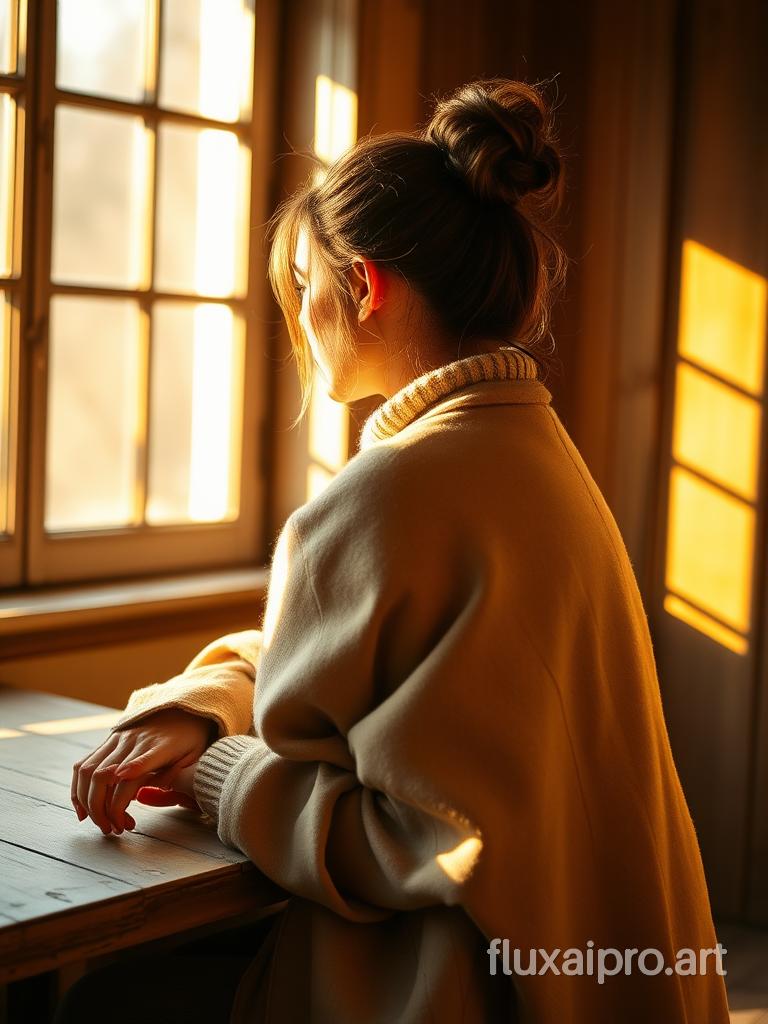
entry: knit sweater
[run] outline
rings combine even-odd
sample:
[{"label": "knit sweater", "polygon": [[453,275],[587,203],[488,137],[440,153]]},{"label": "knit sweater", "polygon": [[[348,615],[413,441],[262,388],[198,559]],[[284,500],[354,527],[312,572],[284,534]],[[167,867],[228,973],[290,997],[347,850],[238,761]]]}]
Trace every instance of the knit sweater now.
[{"label": "knit sweater", "polygon": [[554,410],[533,358],[509,348],[431,370],[383,403],[365,422],[359,451],[321,494],[290,514],[276,542],[262,628],[217,639],[175,679],[135,692],[116,728],[124,728],[160,707],[181,706],[218,722],[220,736],[197,762],[194,793],[224,843],[238,848],[291,896],[270,940],[241,981],[232,1021],[334,1024],[447,1024],[513,1021],[531,1024],[728,1024],[725,988],[711,961],[705,974],[623,971],[606,978],[566,970],[562,959],[536,973],[491,973],[493,939],[508,940],[510,969],[529,966],[530,951],[583,954],[602,949],[656,950],[672,966],[678,950],[712,948],[716,942],[697,840],[669,747],[648,627],[629,557],[609,508]]}]

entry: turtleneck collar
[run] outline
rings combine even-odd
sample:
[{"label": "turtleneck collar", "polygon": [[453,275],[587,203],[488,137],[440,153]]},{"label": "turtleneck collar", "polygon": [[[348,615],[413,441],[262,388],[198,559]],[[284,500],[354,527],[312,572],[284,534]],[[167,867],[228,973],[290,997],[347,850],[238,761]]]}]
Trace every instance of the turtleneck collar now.
[{"label": "turtleneck collar", "polygon": [[363,450],[380,440],[394,435],[443,398],[480,381],[517,379],[530,381],[538,379],[538,365],[535,359],[519,348],[513,345],[500,347],[498,351],[480,354],[459,359],[429,371],[410,382],[376,408],[366,420],[361,431],[359,449]]}]

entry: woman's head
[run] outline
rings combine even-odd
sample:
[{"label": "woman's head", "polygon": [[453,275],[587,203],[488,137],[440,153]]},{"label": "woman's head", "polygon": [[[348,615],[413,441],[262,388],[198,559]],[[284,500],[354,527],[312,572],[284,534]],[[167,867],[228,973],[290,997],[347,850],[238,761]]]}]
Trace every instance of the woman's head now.
[{"label": "woman's head", "polygon": [[486,349],[514,341],[535,355],[537,346],[548,332],[551,304],[566,275],[567,257],[549,228],[565,192],[561,161],[547,103],[537,86],[501,79],[471,82],[437,103],[432,119],[420,131],[365,137],[327,169],[317,169],[307,182],[280,206],[273,219],[269,279],[287,322],[304,394],[300,418],[309,402],[313,358],[326,378],[333,397],[344,402],[367,396],[377,376],[371,368],[390,356],[398,339],[417,373],[424,353],[419,340],[423,329],[445,351],[428,353],[440,363],[459,358],[475,345]]}]

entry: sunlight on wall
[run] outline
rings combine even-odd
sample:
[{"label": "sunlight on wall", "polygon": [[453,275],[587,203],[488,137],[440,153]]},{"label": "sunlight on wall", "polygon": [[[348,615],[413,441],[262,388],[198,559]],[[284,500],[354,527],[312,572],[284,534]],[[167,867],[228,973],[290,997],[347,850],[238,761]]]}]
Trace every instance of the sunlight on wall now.
[{"label": "sunlight on wall", "polygon": [[764,278],[694,241],[686,240],[683,246],[683,267],[680,302],[679,355],[720,376],[755,395],[762,394],[765,346],[766,282]]},{"label": "sunlight on wall", "polygon": [[679,596],[692,600],[699,608],[712,613],[725,624],[746,633],[749,627],[754,529],[754,511],[750,506],[680,467],[673,467],[670,481],[669,524],[667,559],[667,587]]},{"label": "sunlight on wall", "polygon": [[678,348],[668,512],[665,610],[737,654],[747,653],[750,625],[761,426],[765,344],[766,280],[698,243],[688,240],[683,244]]},{"label": "sunlight on wall", "polygon": [[347,460],[349,433],[349,416],[346,406],[331,399],[328,395],[317,370],[315,370],[315,381],[308,417],[308,450],[311,461],[307,471],[307,500],[314,498],[322,491],[344,465]]},{"label": "sunlight on wall", "polygon": [[749,645],[744,637],[722,625],[713,619],[672,594],[668,594],[664,600],[663,606],[666,612],[705,634],[722,646],[727,648],[738,654],[745,654]]},{"label": "sunlight on wall", "polygon": [[306,485],[306,501],[310,501],[317,497],[330,483],[334,478],[334,474],[316,464],[310,463],[307,468]]},{"label": "sunlight on wall", "polygon": [[760,440],[761,408],[758,402],[734,390],[684,362],[680,362],[677,367],[675,414],[673,433],[673,455],[676,461],[687,465],[749,500],[755,500],[757,496],[758,455]]},{"label": "sunlight on wall", "polygon": [[340,470],[346,461],[348,442],[348,421],[345,406],[331,399],[321,385],[314,389],[309,412],[309,451],[311,457],[333,471]]},{"label": "sunlight on wall", "polygon": [[331,162],[343,154],[356,141],[357,127],[357,93],[325,75],[317,75],[316,80],[315,96],[314,149],[316,155],[326,162]]}]

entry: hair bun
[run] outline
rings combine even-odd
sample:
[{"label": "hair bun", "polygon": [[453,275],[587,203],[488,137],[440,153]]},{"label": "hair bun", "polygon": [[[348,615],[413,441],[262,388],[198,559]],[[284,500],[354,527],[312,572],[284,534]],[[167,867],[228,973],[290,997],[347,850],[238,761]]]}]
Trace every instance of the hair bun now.
[{"label": "hair bun", "polygon": [[551,124],[548,102],[536,87],[527,83],[500,78],[472,81],[438,102],[433,115],[423,134],[423,138],[439,147],[445,155],[447,166],[464,179],[479,199],[489,202],[514,204],[530,193],[535,193],[541,201],[546,202],[558,197],[561,178],[561,161]]}]

